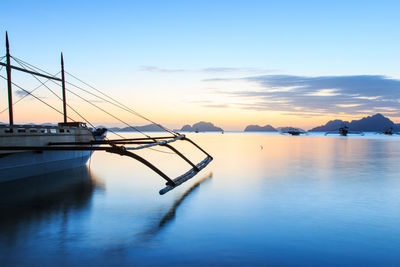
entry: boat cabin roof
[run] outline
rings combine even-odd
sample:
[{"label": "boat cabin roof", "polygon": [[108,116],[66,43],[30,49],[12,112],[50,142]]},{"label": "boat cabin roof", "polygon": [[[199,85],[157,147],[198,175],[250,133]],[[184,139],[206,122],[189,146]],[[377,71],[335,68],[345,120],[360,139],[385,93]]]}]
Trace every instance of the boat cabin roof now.
[{"label": "boat cabin roof", "polygon": [[87,127],[86,123],[82,122],[61,122],[63,123],[58,123],[58,126],[61,127],[85,127],[85,128]]},{"label": "boat cabin roof", "polygon": [[10,127],[10,125],[8,124],[0,124],[0,128],[78,128],[80,127],[87,128],[87,127],[86,123],[82,122],[68,122],[66,123],[58,123],[58,125],[50,125],[30,124],[15,124]]}]

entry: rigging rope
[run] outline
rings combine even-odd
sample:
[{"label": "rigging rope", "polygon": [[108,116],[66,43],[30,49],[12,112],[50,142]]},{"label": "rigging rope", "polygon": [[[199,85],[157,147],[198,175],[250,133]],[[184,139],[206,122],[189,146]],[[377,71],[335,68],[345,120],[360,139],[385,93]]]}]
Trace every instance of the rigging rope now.
[{"label": "rigging rope", "polygon": [[[92,105],[113,117],[126,125],[131,128],[135,130],[149,138],[151,137],[149,136],[144,133],[133,126],[132,126],[116,117],[103,109],[92,103],[88,100],[82,97],[67,89],[66,90],[73,94]],[[34,70],[37,69],[47,74],[49,73],[45,71],[30,64],[18,59],[13,57],[13,59],[19,63],[20,65],[24,65],[24,62],[30,70]],[[67,105],[68,107],[72,109],[75,113],[94,128],[96,128],[90,121],[86,119],[78,112],[72,107],[68,104]],[[62,99],[48,87],[44,86],[53,93],[56,97],[62,101]],[[115,134],[121,138],[125,138],[123,136],[111,130],[107,130]],[[52,80],[49,80],[52,82],[60,87],[62,86],[56,82]],[[40,82],[41,82],[35,75],[34,77]]]},{"label": "rigging rope", "polygon": [[[117,104],[107,101],[108,102],[117,106],[126,111],[130,112],[130,113],[140,117],[145,120],[154,124],[158,126],[164,130],[176,136],[177,134],[175,133],[171,130],[158,123],[155,122],[141,114],[137,112],[125,105],[119,101],[115,99],[101,91],[97,89],[91,85],[83,81],[70,73],[66,71],[64,72],[66,73],[75,79],[82,83],[91,88],[97,92],[110,99],[114,102]],[[79,89],[83,90],[85,89],[82,89],[74,85],[76,87]],[[95,95],[96,96],[100,98],[99,96]]]},{"label": "rigging rope", "polygon": [[[92,127],[95,129],[97,128],[88,120],[84,117],[78,111],[68,104],[65,104],[72,110],[80,117]],[[64,101],[58,95],[47,86],[43,83],[42,82],[42,81],[32,74],[32,75],[37,80],[45,87],[56,96],[59,100]],[[111,132],[117,135],[118,137],[123,138],[125,138],[112,130],[108,130]],[[19,62],[19,60],[14,58],[15,61],[19,64],[25,69],[24,65]],[[49,80],[57,84],[57,86],[58,84],[52,80],[48,79]],[[59,73],[60,73],[59,71],[56,75]],[[31,67],[30,69],[33,70]],[[29,66],[27,67],[29,68]]]},{"label": "rigging rope", "polygon": [[[82,91],[100,99],[105,102],[115,106],[130,113],[132,113],[132,111],[130,109],[115,103],[111,102],[108,100],[93,93],[87,90],[72,83],[68,82],[65,82],[68,84]],[[162,125],[154,123],[152,124],[156,125],[162,129],[168,132],[171,132],[162,126]],[[66,73],[68,74],[67,71]],[[173,134],[175,135],[174,132]]]},{"label": "rigging rope", "polygon": [[[82,97],[68,89],[65,89],[69,92],[88,103],[97,108],[103,112],[109,115],[115,119],[126,125],[136,131],[140,133],[149,138],[151,138],[150,136],[144,133],[135,127],[120,119],[104,109],[92,103],[88,100]],[[14,60],[23,62],[24,63],[32,68],[35,68],[45,73],[47,73],[47,72],[43,70],[21,60],[14,57],[13,58]],[[62,86],[54,81],[52,81],[52,82],[61,87]],[[107,102],[109,102],[108,100]]]},{"label": "rigging rope", "polygon": [[117,120],[123,123],[129,127],[135,130],[149,138],[151,138],[152,137],[148,135],[132,126],[125,122],[120,119],[102,108],[94,104],[88,100],[82,97],[68,89],[65,90],[67,91],[84,101],[95,107],[100,110]]},{"label": "rigging rope", "polygon": [[[88,91],[74,84],[67,82],[68,84],[77,88],[106,102],[111,104],[130,113],[140,117],[156,125],[175,136],[178,135],[169,129],[149,119],[116,100],[73,75],[67,72],[65,72],[75,79],[88,86],[94,90],[98,92],[104,96],[112,100],[112,102]],[[63,113],[49,104],[34,95],[33,96],[33,91],[37,90],[39,87],[44,86],[59,99],[62,100],[58,95],[45,84],[50,81],[61,87],[61,85],[50,79],[47,79],[44,83],[34,75],[32,74],[33,77],[41,83],[41,84],[30,92],[24,89],[20,86],[14,83],[11,83],[24,91],[28,95],[26,95],[14,103],[13,105],[17,103],[27,96],[30,95],[62,115]],[[65,89],[74,95],[79,98],[95,107],[131,128],[144,135],[149,138],[153,139],[152,137],[146,134],[141,131],[118,118],[104,109],[92,103],[88,100],[75,93],[68,89]],[[54,75],[47,72],[24,61],[11,56],[14,60],[26,70],[28,68],[32,70],[38,70],[49,75],[53,77],[59,74],[60,72]],[[86,122],[94,128],[97,128],[92,124],[73,108],[67,104],[68,107],[72,110]],[[148,148],[148,149],[159,152],[163,153],[177,155],[171,152],[158,150],[154,148]],[[122,138],[124,137],[115,132],[111,130],[107,130]],[[4,76],[0,75],[1,78],[8,80]],[[75,121],[71,117],[67,116],[70,120]],[[1,113],[8,109],[8,108],[0,112]],[[0,60],[4,59],[3,56]]]},{"label": "rigging rope", "polygon": [[[51,108],[57,112],[61,114],[62,114],[64,113],[60,111],[54,107],[42,100],[38,97],[32,94],[30,94],[30,95],[44,104]],[[25,90],[25,89],[18,85],[13,82],[12,83],[13,85],[17,87],[23,91],[27,93],[29,93],[29,91]],[[7,80],[7,78],[2,75],[0,75],[0,77],[4,79],[5,80]],[[71,119],[73,118],[68,117],[70,120],[75,121],[75,120]]]},{"label": "rigging rope", "polygon": [[[102,100],[128,112],[141,118],[149,122],[158,126],[162,129],[170,133],[175,136],[177,135],[176,133],[160,124],[155,122],[152,120],[137,112],[125,105],[119,101],[104,93],[98,89],[80,79],[74,75],[66,71],[64,72],[66,73],[78,81],[89,87],[99,93],[111,100],[111,101],[107,100],[80,87],[76,85],[69,82],[65,82],[85,92]],[[18,60],[31,67],[41,71],[47,74],[49,74],[47,72],[39,68],[20,59],[18,59],[14,57],[12,57],[14,60]]]},{"label": "rigging rope", "polygon": [[[38,81],[46,88],[55,96],[60,100],[63,101],[61,97],[60,97],[52,90],[46,85],[38,78],[35,75],[31,74],[34,78]],[[84,117],[82,115],[69,105],[67,104],[68,107],[72,110],[80,117],[91,126],[94,128],[97,128],[92,124]],[[25,66],[22,64],[17,60],[15,61],[26,70]]]},{"label": "rigging rope", "polygon": [[[29,95],[30,95],[44,104],[57,112],[62,115],[64,113],[42,100],[38,97],[33,94],[27,90],[26,90],[17,84],[13,82],[12,83],[12,84]],[[148,149],[162,153],[177,155],[174,153],[172,153],[167,151],[163,151],[153,148],[148,148]],[[108,130],[121,138],[125,138],[112,130]],[[0,77],[4,79],[5,80],[7,80],[7,78],[2,75],[0,75]],[[70,120],[75,122],[76,121],[72,118],[68,116],[67,116]],[[8,109],[7,107],[6,111]],[[108,139],[107,137],[106,139]]]},{"label": "rigging rope", "polygon": [[[30,95],[35,91],[44,85],[42,84],[39,85],[28,93],[23,96],[19,99],[13,103],[13,106],[20,102],[21,101],[26,97]],[[0,113],[1,114],[8,110],[8,106],[7,108],[3,109]],[[48,82],[51,79],[47,79],[44,83],[44,84]],[[53,77],[54,77],[60,73],[60,70],[57,74],[53,75]],[[1,67],[0,70],[1,72]]]}]

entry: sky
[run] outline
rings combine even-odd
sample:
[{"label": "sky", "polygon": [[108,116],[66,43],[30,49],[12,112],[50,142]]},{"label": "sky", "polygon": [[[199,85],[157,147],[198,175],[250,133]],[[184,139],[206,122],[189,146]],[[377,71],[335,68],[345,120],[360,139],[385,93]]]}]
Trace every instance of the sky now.
[{"label": "sky", "polygon": [[[251,1],[205,1],[15,1],[3,0],[1,6],[0,37],[8,31],[12,55],[54,74],[60,70],[60,52],[64,53],[65,67],[67,71],[153,120],[174,128],[200,121],[209,121],[227,130],[242,130],[249,124],[280,126],[295,126],[307,129],[323,124],[332,119],[352,120],[377,113],[381,113],[400,123],[400,34],[399,1],[340,0],[332,1]],[[31,97],[27,97],[14,107],[16,122],[49,122],[61,120],[61,116]],[[118,121],[67,92],[68,103],[95,124],[119,125]],[[107,105],[87,94],[86,98],[111,111],[124,121],[142,126],[147,122]],[[35,80],[13,72],[13,81],[32,91],[39,83]],[[34,92],[41,99],[60,107],[60,103],[43,87]],[[7,107],[6,82],[0,78],[0,111]],[[14,87],[14,101],[25,94]],[[0,56],[4,55],[5,40],[0,38]],[[7,111],[0,114],[0,121],[8,121]],[[67,76],[67,82],[78,82],[71,77]],[[55,86],[54,91],[60,94],[59,88]],[[71,117],[78,118],[70,110]]]}]

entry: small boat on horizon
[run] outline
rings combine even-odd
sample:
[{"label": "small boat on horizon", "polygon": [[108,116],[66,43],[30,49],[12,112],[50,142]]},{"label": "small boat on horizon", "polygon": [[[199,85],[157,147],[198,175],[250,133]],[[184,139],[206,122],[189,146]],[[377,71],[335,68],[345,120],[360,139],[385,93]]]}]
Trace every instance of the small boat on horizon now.
[{"label": "small boat on horizon", "polygon": [[339,134],[342,136],[347,136],[348,132],[349,132],[348,127],[349,126],[345,126],[340,128],[339,129]]},{"label": "small boat on horizon", "polygon": [[288,126],[285,130],[280,132],[282,134],[288,134],[294,136],[298,136],[302,134],[306,134],[308,133],[304,131],[297,128],[289,127]]},{"label": "small boat on horizon", "polygon": [[364,133],[360,131],[350,131],[348,126],[346,125],[344,125],[341,127],[336,131],[330,131],[325,133],[325,135],[332,134],[337,134],[337,133],[341,136],[348,136],[348,134],[353,134],[364,135]]},{"label": "small boat on horizon", "polygon": [[400,132],[398,132],[393,129],[393,127],[390,127],[385,130],[381,132],[376,132],[376,134],[382,134],[391,136],[394,135],[400,135]]}]

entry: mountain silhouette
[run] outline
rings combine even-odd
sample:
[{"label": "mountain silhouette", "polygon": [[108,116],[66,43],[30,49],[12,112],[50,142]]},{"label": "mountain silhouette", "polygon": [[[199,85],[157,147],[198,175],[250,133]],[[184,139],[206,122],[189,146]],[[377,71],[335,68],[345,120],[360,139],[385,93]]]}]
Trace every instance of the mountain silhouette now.
[{"label": "mountain silhouette", "polygon": [[277,130],[273,127],[270,125],[261,126],[257,125],[248,125],[244,130],[244,132],[276,132]]},{"label": "mountain silhouette", "polygon": [[400,129],[400,125],[396,124],[388,118],[379,113],[372,116],[365,117],[359,120],[352,120],[351,122],[339,120],[334,120],[330,121],[324,125],[316,127],[309,131],[315,132],[334,131],[338,129],[343,126],[348,126],[350,131],[358,131],[371,132],[384,131],[392,127],[395,131],[396,130]]},{"label": "mountain silhouette", "polygon": [[156,132],[160,132],[164,131],[161,127],[155,124],[148,124],[150,125],[138,126],[134,126],[134,130],[132,127],[126,127],[122,128],[116,127],[109,128],[109,130],[114,131],[124,132],[128,132],[135,131],[135,130],[136,129],[140,131]]},{"label": "mountain silhouette", "polygon": [[200,132],[218,131],[222,132],[223,130],[222,128],[214,126],[212,123],[203,121],[193,124],[193,126],[188,125],[184,125],[181,129],[180,131],[193,132],[197,131]]}]

